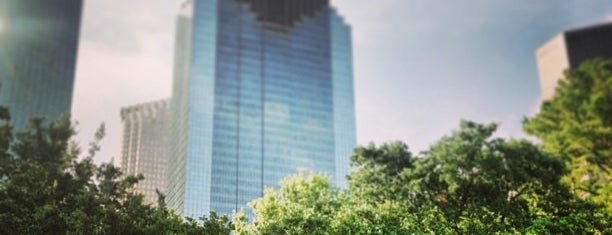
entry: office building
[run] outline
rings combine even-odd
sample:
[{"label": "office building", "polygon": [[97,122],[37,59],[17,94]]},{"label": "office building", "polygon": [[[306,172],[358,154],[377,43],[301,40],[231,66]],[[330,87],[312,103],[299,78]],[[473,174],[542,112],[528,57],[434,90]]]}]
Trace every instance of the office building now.
[{"label": "office building", "polygon": [[41,117],[51,121],[63,115],[69,115],[71,107],[82,5],[82,0],[0,0],[0,106],[5,106],[9,108],[12,118],[12,124],[18,129],[23,128],[30,117]]},{"label": "office building", "polygon": [[583,62],[589,59],[600,57],[612,59],[612,23],[605,23],[597,25],[583,28],[568,30],[561,33],[539,48],[536,53],[537,61],[539,72],[541,88],[541,93],[543,100],[552,98],[554,94],[557,83],[563,77],[563,73],[566,69],[578,67]]},{"label": "office building", "polygon": [[162,100],[153,102],[127,107],[121,109],[121,151],[117,160],[116,158],[114,164],[122,169],[124,175],[136,175],[141,174],[146,178],[135,186],[135,191],[143,194],[147,203],[153,204],[157,202],[158,197],[156,189],[165,194],[167,185],[166,176],[168,160],[168,135],[169,100]]},{"label": "office building", "polygon": [[177,34],[171,120],[171,148],[169,178],[168,205],[186,216],[200,216],[212,210],[221,213],[231,213],[245,206],[247,202],[262,196],[264,187],[276,187],[279,180],[296,172],[299,168],[329,173],[337,185],[345,188],[350,156],[355,145],[355,126],[350,28],[330,5],[328,0],[197,0],[185,2],[177,21]]}]

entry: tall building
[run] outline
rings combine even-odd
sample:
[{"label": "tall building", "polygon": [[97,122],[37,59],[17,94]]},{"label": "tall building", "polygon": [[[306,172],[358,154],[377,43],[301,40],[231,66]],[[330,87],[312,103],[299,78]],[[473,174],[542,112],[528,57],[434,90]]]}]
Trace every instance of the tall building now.
[{"label": "tall building", "polygon": [[30,117],[42,117],[49,121],[64,115],[68,115],[71,109],[72,96],[82,5],[82,0],[0,0],[0,106],[7,106],[11,113],[13,125],[18,128],[23,128]]},{"label": "tall building", "polygon": [[263,194],[264,187],[276,187],[279,180],[295,172],[300,168],[329,173],[337,185],[346,186],[345,176],[349,166],[349,157],[355,145],[355,125],[353,91],[352,60],[350,28],[330,5],[328,0],[197,0],[186,2],[178,18],[172,107],[171,142],[168,205],[186,216],[200,216],[212,210],[222,213],[232,213]]},{"label": "tall building", "polygon": [[539,72],[542,98],[547,99],[552,98],[559,79],[563,77],[563,73],[566,69],[575,68],[585,61],[597,57],[612,58],[612,23],[606,23],[583,28],[568,30],[561,33],[539,48],[536,53],[537,61]]},{"label": "tall building", "polygon": [[165,194],[167,183],[168,146],[169,100],[162,100],[153,102],[122,108],[121,113],[122,128],[121,133],[121,151],[115,164],[122,169],[125,175],[136,175],[141,174],[146,178],[135,186],[135,191],[144,194],[147,203],[156,203],[158,198],[156,189]]}]

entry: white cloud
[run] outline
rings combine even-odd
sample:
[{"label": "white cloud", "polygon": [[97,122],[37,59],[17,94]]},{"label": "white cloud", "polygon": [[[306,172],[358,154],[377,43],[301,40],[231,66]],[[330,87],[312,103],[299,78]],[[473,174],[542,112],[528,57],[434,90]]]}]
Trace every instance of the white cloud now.
[{"label": "white cloud", "polygon": [[130,1],[106,0],[104,1],[88,1],[85,5],[82,27],[82,34],[79,51],[72,111],[74,119],[80,123],[77,127],[78,135],[76,139],[84,148],[91,139],[96,129],[102,122],[106,123],[107,135],[102,144],[102,150],[96,158],[97,162],[107,162],[118,153],[119,147],[120,107],[156,100],[170,96],[172,74],[174,18],[178,4],[172,1],[158,0],[136,0]]}]

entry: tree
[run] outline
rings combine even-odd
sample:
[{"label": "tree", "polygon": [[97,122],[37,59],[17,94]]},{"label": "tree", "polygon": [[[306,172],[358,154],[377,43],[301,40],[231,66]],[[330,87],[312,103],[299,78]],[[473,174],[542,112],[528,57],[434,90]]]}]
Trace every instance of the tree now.
[{"label": "tree", "polygon": [[351,193],[356,194],[363,198],[368,198],[369,200],[382,202],[386,200],[393,200],[400,196],[399,190],[404,187],[403,182],[398,181],[402,179],[399,176],[404,170],[413,168],[415,159],[409,150],[407,145],[401,142],[392,142],[378,147],[372,143],[366,147],[357,147],[351,157],[351,166],[354,170],[351,174],[347,176]]},{"label": "tree", "polygon": [[250,205],[256,217],[249,224],[244,213],[238,215],[234,219],[237,234],[261,235],[276,234],[307,235],[358,234],[378,234],[382,235],[393,234],[407,234],[406,221],[404,212],[398,203],[390,202],[379,204],[371,204],[351,195],[344,191],[332,186],[328,175],[312,173],[306,175],[303,170],[297,174],[280,181],[281,189],[268,188],[262,198],[254,200]]},{"label": "tree", "polygon": [[[498,125],[492,124],[485,125],[463,121],[459,130],[442,138],[429,149],[420,160],[416,162],[414,170],[408,170],[402,175],[407,185],[404,195],[409,195],[408,200],[427,201],[439,209],[442,216],[456,234],[486,234],[494,232],[509,233],[524,233],[534,226],[534,221],[544,220],[549,221],[561,220],[572,221],[568,224],[551,224],[540,232],[560,231],[565,234],[583,234],[606,229],[600,218],[588,214],[597,211],[598,207],[585,203],[571,195],[566,187],[559,182],[565,170],[563,164],[536,146],[524,140],[507,140],[492,137]],[[570,219],[576,216],[586,216],[582,225]]]},{"label": "tree", "polygon": [[342,205],[344,198],[331,184],[328,176],[312,174],[306,177],[303,171],[297,175],[280,181],[281,188],[278,192],[271,188],[266,189],[263,197],[249,204],[257,217],[253,221],[252,225],[247,228],[236,228],[244,234],[259,234],[263,235],[270,234],[327,234],[335,213]]},{"label": "tree", "polygon": [[570,170],[563,180],[570,185],[575,193],[585,198],[591,198],[597,202],[607,204],[608,211],[612,213],[612,87],[612,60],[595,59],[584,63],[576,69],[572,69],[565,72],[565,78],[560,81],[553,97],[543,102],[539,112],[535,117],[524,119],[523,124],[526,132],[541,139],[545,149],[565,162]]},{"label": "tree", "polygon": [[442,138],[418,157],[413,157],[404,143],[396,142],[377,147],[373,145],[357,148],[352,158],[353,169],[348,178],[350,186],[348,192],[331,186],[326,175],[300,173],[282,181],[280,190],[268,189],[263,197],[250,204],[256,217],[250,224],[244,214],[234,218],[237,234],[470,234],[612,234],[609,222],[612,218],[599,206],[574,196],[560,180],[565,171],[564,164],[527,140],[506,140],[492,137],[498,125],[492,124],[485,125],[464,121],[458,130]]},{"label": "tree", "polygon": [[0,226],[2,233],[11,234],[230,234],[229,219],[225,216],[218,216],[212,212],[209,218],[201,217],[201,223],[189,218],[185,219],[166,208],[161,197],[160,208],[144,204],[142,195],[133,193],[132,188],[143,176],[123,176],[120,170],[110,164],[95,165],[92,159],[100,147],[98,143],[104,135],[104,127],[97,132],[95,140],[91,145],[87,156],[83,159],[79,159],[81,151],[77,145],[69,141],[74,133],[70,121],[66,118],[47,124],[40,119],[32,119],[24,132],[13,134],[12,129],[8,124],[9,116],[7,110],[0,107],[0,162]]},{"label": "tree", "polygon": [[417,219],[408,225],[412,232],[422,229],[427,233],[460,234],[523,233],[531,231],[535,233],[591,233],[604,230],[608,227],[605,220],[611,218],[596,206],[572,196],[560,180],[565,171],[564,164],[536,146],[524,140],[507,140],[491,138],[497,126],[493,124],[485,125],[464,121],[461,125],[460,129],[434,143],[430,149],[414,159],[403,143],[386,144],[378,148],[372,145],[366,148],[359,147],[353,156],[353,170],[349,176],[349,191],[374,204],[389,201],[400,203],[402,208]]}]

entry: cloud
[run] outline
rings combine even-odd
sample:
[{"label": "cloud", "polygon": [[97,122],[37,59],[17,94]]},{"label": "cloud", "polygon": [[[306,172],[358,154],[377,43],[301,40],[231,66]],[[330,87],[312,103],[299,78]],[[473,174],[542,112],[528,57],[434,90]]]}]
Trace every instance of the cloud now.
[{"label": "cloud", "polygon": [[148,45],[143,45],[143,53],[128,55],[119,55],[110,51],[103,45],[89,41],[81,43],[81,50],[77,72],[73,100],[73,118],[80,122],[78,141],[83,145],[91,138],[98,125],[103,122],[107,125],[107,136],[102,144],[103,149],[100,161],[108,161],[118,148],[119,112],[121,107],[154,100],[170,96],[171,76],[171,60],[163,56],[164,53],[152,49]]},{"label": "cloud", "polygon": [[136,53],[142,50],[142,41],[156,35],[173,35],[170,25],[173,25],[175,15],[178,9],[178,1],[148,0],[132,0],[128,1],[116,0],[106,0],[102,1],[89,1],[85,4],[82,31],[83,40],[98,42],[108,47],[108,49],[115,50],[125,53]]},{"label": "cloud", "polygon": [[104,1],[88,1],[85,6],[75,82],[72,111],[74,119],[80,123],[77,127],[78,134],[75,140],[85,147],[92,138],[96,129],[102,122],[106,123],[107,135],[102,142],[102,150],[96,158],[96,162],[106,162],[117,156],[119,148],[120,108],[135,104],[169,97],[171,88],[173,57],[174,18],[179,1],[155,0],[132,0],[128,1],[112,0]]}]

